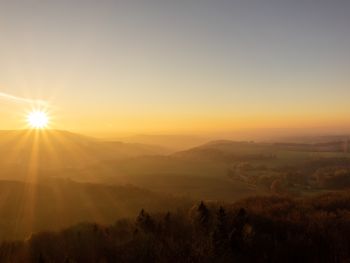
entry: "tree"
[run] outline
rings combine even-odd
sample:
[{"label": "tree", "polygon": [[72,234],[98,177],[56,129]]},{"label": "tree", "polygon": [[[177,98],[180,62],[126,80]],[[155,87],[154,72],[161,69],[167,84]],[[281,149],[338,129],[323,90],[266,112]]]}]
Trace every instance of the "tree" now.
[{"label": "tree", "polygon": [[208,230],[210,219],[210,212],[208,208],[206,206],[202,200],[198,207],[197,212],[197,222],[200,227]]},{"label": "tree", "polygon": [[223,259],[220,261],[225,262],[230,253],[229,239],[228,232],[229,232],[228,225],[228,220],[227,215],[225,210],[221,205],[218,211],[217,210],[216,218],[216,222],[212,238],[213,240],[214,257],[217,259]]},{"label": "tree", "polygon": [[136,226],[143,230],[143,231],[147,232],[151,232],[155,230],[155,224],[150,215],[143,209],[142,209],[139,214],[136,220]]}]

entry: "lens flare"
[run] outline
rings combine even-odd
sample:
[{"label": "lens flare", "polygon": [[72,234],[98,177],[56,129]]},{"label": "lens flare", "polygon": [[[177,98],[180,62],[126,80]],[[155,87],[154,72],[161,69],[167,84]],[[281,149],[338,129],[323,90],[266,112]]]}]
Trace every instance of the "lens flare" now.
[{"label": "lens flare", "polygon": [[27,119],[28,124],[31,128],[38,129],[43,129],[47,127],[49,122],[48,114],[42,111],[36,110],[37,111],[33,111],[28,114]]}]

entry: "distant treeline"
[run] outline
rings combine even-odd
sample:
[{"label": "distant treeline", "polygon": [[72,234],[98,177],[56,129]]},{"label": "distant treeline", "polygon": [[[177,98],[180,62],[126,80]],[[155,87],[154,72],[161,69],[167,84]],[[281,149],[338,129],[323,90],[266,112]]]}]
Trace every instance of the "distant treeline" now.
[{"label": "distant treeline", "polygon": [[301,195],[311,190],[342,190],[350,188],[350,158],[343,158],[312,158],[289,166],[271,167],[262,164],[258,165],[247,162],[242,162],[234,164],[227,171],[227,176],[232,179],[247,182],[253,185],[260,186],[274,193],[295,194]]},{"label": "distant treeline", "polygon": [[215,203],[199,203],[187,211],[181,211],[174,213],[150,214],[142,209],[135,220],[121,220],[110,226],[104,226],[90,223],[80,224],[59,232],[48,232],[36,234],[25,241],[3,243],[0,248],[0,262],[7,262],[171,262],[350,262],[350,194],[343,192],[338,192],[311,198],[296,199],[280,196],[256,197],[243,200],[230,205],[222,205]]}]

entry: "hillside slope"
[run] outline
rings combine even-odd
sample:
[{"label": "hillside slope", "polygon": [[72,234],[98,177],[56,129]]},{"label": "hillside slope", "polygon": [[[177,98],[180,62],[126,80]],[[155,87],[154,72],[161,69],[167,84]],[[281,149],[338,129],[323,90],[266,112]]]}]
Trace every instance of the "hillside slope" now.
[{"label": "hillside slope", "polygon": [[120,159],[148,155],[162,154],[165,151],[160,147],[146,145],[133,143],[111,142],[105,142],[92,138],[64,131],[52,130],[26,130],[22,131],[0,131],[0,165],[4,166],[25,167],[32,169],[36,169],[43,168],[48,169],[81,167],[105,160],[114,159]]},{"label": "hillside slope", "polygon": [[117,218],[122,218],[134,216],[143,208],[148,209],[155,212],[165,210],[175,210],[188,204],[184,199],[177,198],[167,195],[163,195],[132,186],[111,186],[99,184],[79,183],[69,180],[54,180],[50,179],[36,184],[11,181],[0,181],[0,239],[20,239],[28,237],[32,233],[47,230],[57,230],[79,222],[90,221],[94,221],[102,223],[111,223]]}]

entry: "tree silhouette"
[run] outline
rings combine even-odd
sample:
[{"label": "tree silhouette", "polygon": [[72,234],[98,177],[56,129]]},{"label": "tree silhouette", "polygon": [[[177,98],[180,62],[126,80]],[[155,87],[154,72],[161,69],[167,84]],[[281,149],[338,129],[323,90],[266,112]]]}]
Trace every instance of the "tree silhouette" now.
[{"label": "tree silhouette", "polygon": [[142,209],[139,214],[136,220],[136,226],[137,226],[141,229],[146,232],[150,232],[155,230],[155,224],[150,215],[143,209]]},{"label": "tree silhouette", "polygon": [[200,227],[205,230],[208,230],[210,219],[210,212],[206,205],[205,205],[203,201],[202,200],[198,207],[197,212],[198,212],[197,217],[197,221]]},{"label": "tree silhouette", "polygon": [[220,205],[218,212],[217,210],[215,228],[213,234],[213,243],[214,255],[216,259],[222,258],[223,262],[227,259],[228,255],[230,252],[230,245],[228,231],[229,233],[228,220],[227,215],[225,209],[221,206]]}]

